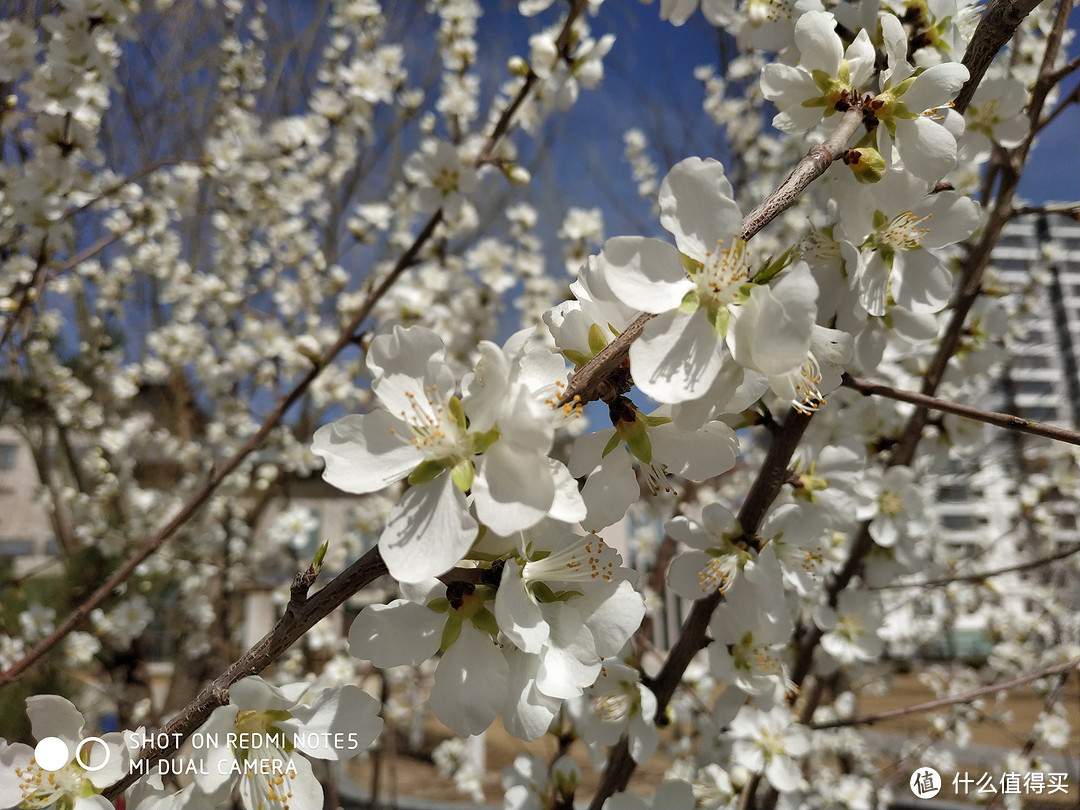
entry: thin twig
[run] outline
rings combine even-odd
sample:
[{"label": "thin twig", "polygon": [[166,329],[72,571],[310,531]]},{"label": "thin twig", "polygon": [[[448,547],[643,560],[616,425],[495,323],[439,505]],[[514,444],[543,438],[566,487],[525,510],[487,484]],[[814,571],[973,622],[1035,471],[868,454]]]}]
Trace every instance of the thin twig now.
[{"label": "thin twig", "polygon": [[1035,569],[1080,553],[1080,545],[1069,549],[1065,549],[1054,554],[1025,562],[992,570],[967,574],[958,574],[947,577],[917,582],[901,583],[869,587],[868,590],[897,590],[913,588],[922,589],[947,586],[955,583],[972,582],[983,582],[989,579],[1011,573],[1017,573]]},{"label": "thin twig", "polygon": [[1068,203],[1054,204],[1039,206],[1020,206],[1012,208],[1012,217],[1021,217],[1031,215],[1061,215],[1075,219],[1080,218],[1080,202],[1070,202]]},{"label": "thin twig", "polygon": [[814,730],[869,725],[886,720],[913,714],[920,714],[953,705],[970,703],[980,698],[1017,687],[1055,674],[1066,673],[1080,666],[1080,656],[1067,661],[1005,682],[983,686],[961,694],[913,705],[871,714],[819,723],[812,723],[808,726]]},{"label": "thin twig", "polygon": [[1051,425],[1032,421],[1014,415],[985,410],[886,385],[874,383],[844,374],[841,384],[867,396],[876,395],[963,417],[1005,429],[1018,431],[1075,445],[1080,445],[1080,433]]}]

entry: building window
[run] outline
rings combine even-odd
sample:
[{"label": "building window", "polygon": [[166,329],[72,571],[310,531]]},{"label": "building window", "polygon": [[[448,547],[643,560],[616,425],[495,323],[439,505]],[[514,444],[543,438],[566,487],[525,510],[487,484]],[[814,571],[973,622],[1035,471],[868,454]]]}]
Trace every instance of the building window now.
[{"label": "building window", "polygon": [[17,445],[8,443],[0,443],[0,471],[9,471],[14,469],[17,451]]},{"label": "building window", "polygon": [[18,557],[27,556],[33,554],[35,550],[35,544],[33,540],[29,539],[13,539],[0,540],[0,556],[7,557]]}]

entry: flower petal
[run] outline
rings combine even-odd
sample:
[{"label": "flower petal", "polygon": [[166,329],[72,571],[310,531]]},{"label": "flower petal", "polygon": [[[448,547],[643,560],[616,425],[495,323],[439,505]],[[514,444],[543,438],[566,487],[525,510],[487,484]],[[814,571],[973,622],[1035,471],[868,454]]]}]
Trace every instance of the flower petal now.
[{"label": "flower petal", "polygon": [[625,304],[643,312],[658,313],[678,308],[687,292],[694,288],[694,282],[688,277],[677,250],[665,242],[656,239],[637,237],[615,237],[606,242],[601,257],[604,278],[614,295]]},{"label": "flower petal", "polygon": [[[661,184],[658,200],[661,212],[660,221],[663,226],[675,239],[679,251],[697,261],[704,262],[707,252],[715,248],[718,240],[729,242],[740,232],[742,215],[734,199],[734,194],[721,163],[715,160],[690,157],[679,162],[671,169]],[[642,310],[656,312],[660,309]]]},{"label": "flower petal", "polygon": [[673,404],[698,398],[705,393],[722,367],[724,357],[723,343],[707,320],[703,310],[691,313],[671,312],[659,315],[646,323],[641,336],[630,347],[631,370],[635,383],[642,392],[657,402]]},{"label": "flower petal", "polygon": [[327,462],[322,476],[326,481],[341,490],[358,494],[376,492],[408,475],[423,459],[423,453],[408,441],[413,432],[408,425],[385,411],[379,410],[369,414],[349,415],[316,430],[312,442],[312,451]]},{"label": "flower petal", "polygon": [[417,582],[443,573],[453,567],[468,551],[477,534],[478,526],[468,511],[463,494],[454,486],[450,476],[445,474],[428,483],[410,488],[393,508],[379,542],[379,548],[390,574],[401,582]]},{"label": "flower petal", "polygon": [[348,637],[350,653],[357,658],[370,661],[375,667],[384,668],[403,665],[416,666],[434,656],[440,647],[442,630],[446,621],[445,617],[421,604],[399,598],[387,604],[373,604],[364,608],[352,623]]}]

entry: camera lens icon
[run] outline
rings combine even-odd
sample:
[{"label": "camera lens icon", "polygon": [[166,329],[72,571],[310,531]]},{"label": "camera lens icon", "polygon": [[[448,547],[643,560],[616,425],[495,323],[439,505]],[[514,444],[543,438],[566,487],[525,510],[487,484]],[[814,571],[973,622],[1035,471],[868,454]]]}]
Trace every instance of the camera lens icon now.
[{"label": "camera lens icon", "polygon": [[[74,750],[74,761],[86,772],[96,772],[107,766],[111,759],[111,750],[106,742],[102,738],[93,736],[80,740]],[[40,768],[45,771],[54,772],[60,770],[70,763],[72,759],[72,754],[66,742],[58,737],[46,737],[38,742],[34,750],[34,758]],[[101,761],[93,765],[89,764],[89,755],[84,762],[83,751],[89,745],[100,745],[104,752],[104,756]]]}]

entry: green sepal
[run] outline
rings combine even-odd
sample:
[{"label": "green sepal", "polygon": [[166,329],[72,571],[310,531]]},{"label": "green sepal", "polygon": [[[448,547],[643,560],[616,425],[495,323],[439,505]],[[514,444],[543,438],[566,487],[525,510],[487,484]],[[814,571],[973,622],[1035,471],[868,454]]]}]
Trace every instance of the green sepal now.
[{"label": "green sepal", "polygon": [[415,486],[427,483],[433,480],[446,469],[445,465],[439,460],[426,459],[419,464],[409,476],[408,480],[410,484]]},{"label": "green sepal", "polygon": [[495,638],[500,632],[497,620],[491,612],[485,607],[479,608],[471,618],[473,625]]},{"label": "green sepal", "polygon": [[679,312],[694,313],[700,306],[700,298],[696,289],[687,292],[684,296],[678,308]]},{"label": "green sepal", "polygon": [[[811,70],[811,77],[818,89],[821,90],[823,96],[829,95],[836,83],[836,79],[828,73],[820,69]],[[825,102],[823,98],[814,99],[812,100],[818,102],[816,106],[823,106]],[[804,102],[804,106],[809,106]]]},{"label": "green sepal", "polygon": [[574,590],[567,590],[563,591],[560,591],[554,594],[554,600],[565,603],[572,599],[582,596],[582,592]]},{"label": "green sepal", "polygon": [[538,602],[546,604],[557,601],[557,597],[553,590],[545,583],[540,580],[530,584],[530,593]]},{"label": "green sepal", "polygon": [[466,459],[453,466],[451,473],[451,477],[454,484],[462,493],[466,493],[471,489],[475,475],[475,468],[471,459]]},{"label": "green sepal", "polygon": [[553,553],[549,550],[542,550],[532,551],[531,542],[528,551],[528,561],[540,561],[549,557]]},{"label": "green sepal", "polygon": [[602,452],[602,458],[606,457],[609,454],[619,445],[622,439],[617,430],[611,437],[605,446]]},{"label": "green sepal", "polygon": [[621,423],[617,430],[633,455],[645,464],[650,464],[652,460],[652,453],[651,442],[645,425],[637,420],[633,423]]},{"label": "green sepal", "polygon": [[850,65],[846,59],[842,59],[839,66],[838,75],[838,83],[845,85],[849,85],[851,83],[850,72]]},{"label": "green sepal", "polygon": [[727,306],[721,306],[716,308],[710,308],[707,312],[707,317],[708,321],[718,336],[722,337],[726,337],[730,325],[731,315]]},{"label": "green sepal", "polygon": [[460,635],[462,630],[463,618],[458,611],[451,611],[444,626],[441,638],[440,646],[440,650],[445,652],[456,642]]},{"label": "green sepal", "polygon": [[426,607],[434,612],[441,614],[446,613],[450,610],[450,604],[448,599],[444,596],[440,597],[436,597],[427,603]]},{"label": "green sepal", "polygon": [[643,415],[638,417],[643,419],[648,427],[656,427],[665,424],[672,423],[672,418],[664,416],[651,416]]},{"label": "green sepal", "polygon": [[753,280],[755,284],[762,284],[766,283],[776,276],[779,272],[792,263],[795,251],[795,246],[791,246],[776,258],[770,257],[754,275]]},{"label": "green sepal", "polygon": [[467,430],[468,423],[464,408],[460,400],[456,396],[452,396],[449,401],[449,408],[451,413],[455,418],[458,428],[463,432]]},{"label": "green sepal", "polygon": [[683,266],[687,273],[692,276],[696,274],[703,266],[701,263],[685,254],[680,253],[680,258]]},{"label": "green sepal", "polygon": [[901,96],[908,90],[921,73],[926,71],[923,69],[918,69],[914,74],[903,80],[903,81],[891,88],[889,90],[893,97],[898,99]]},{"label": "green sepal", "polygon": [[566,359],[573,363],[577,367],[585,366],[591,358],[583,353],[573,349],[564,349],[562,353]]},{"label": "green sepal", "polygon": [[604,334],[603,329],[599,324],[594,323],[590,325],[588,336],[588,340],[590,351],[595,355],[601,352],[607,345],[607,340]]},{"label": "green sepal", "polygon": [[881,231],[888,223],[888,219],[884,213],[879,210],[875,210],[872,220],[872,225],[875,231]]},{"label": "green sepal", "polygon": [[499,439],[500,435],[497,426],[483,433],[472,434],[470,438],[473,451],[476,454],[482,454],[494,444]]}]

